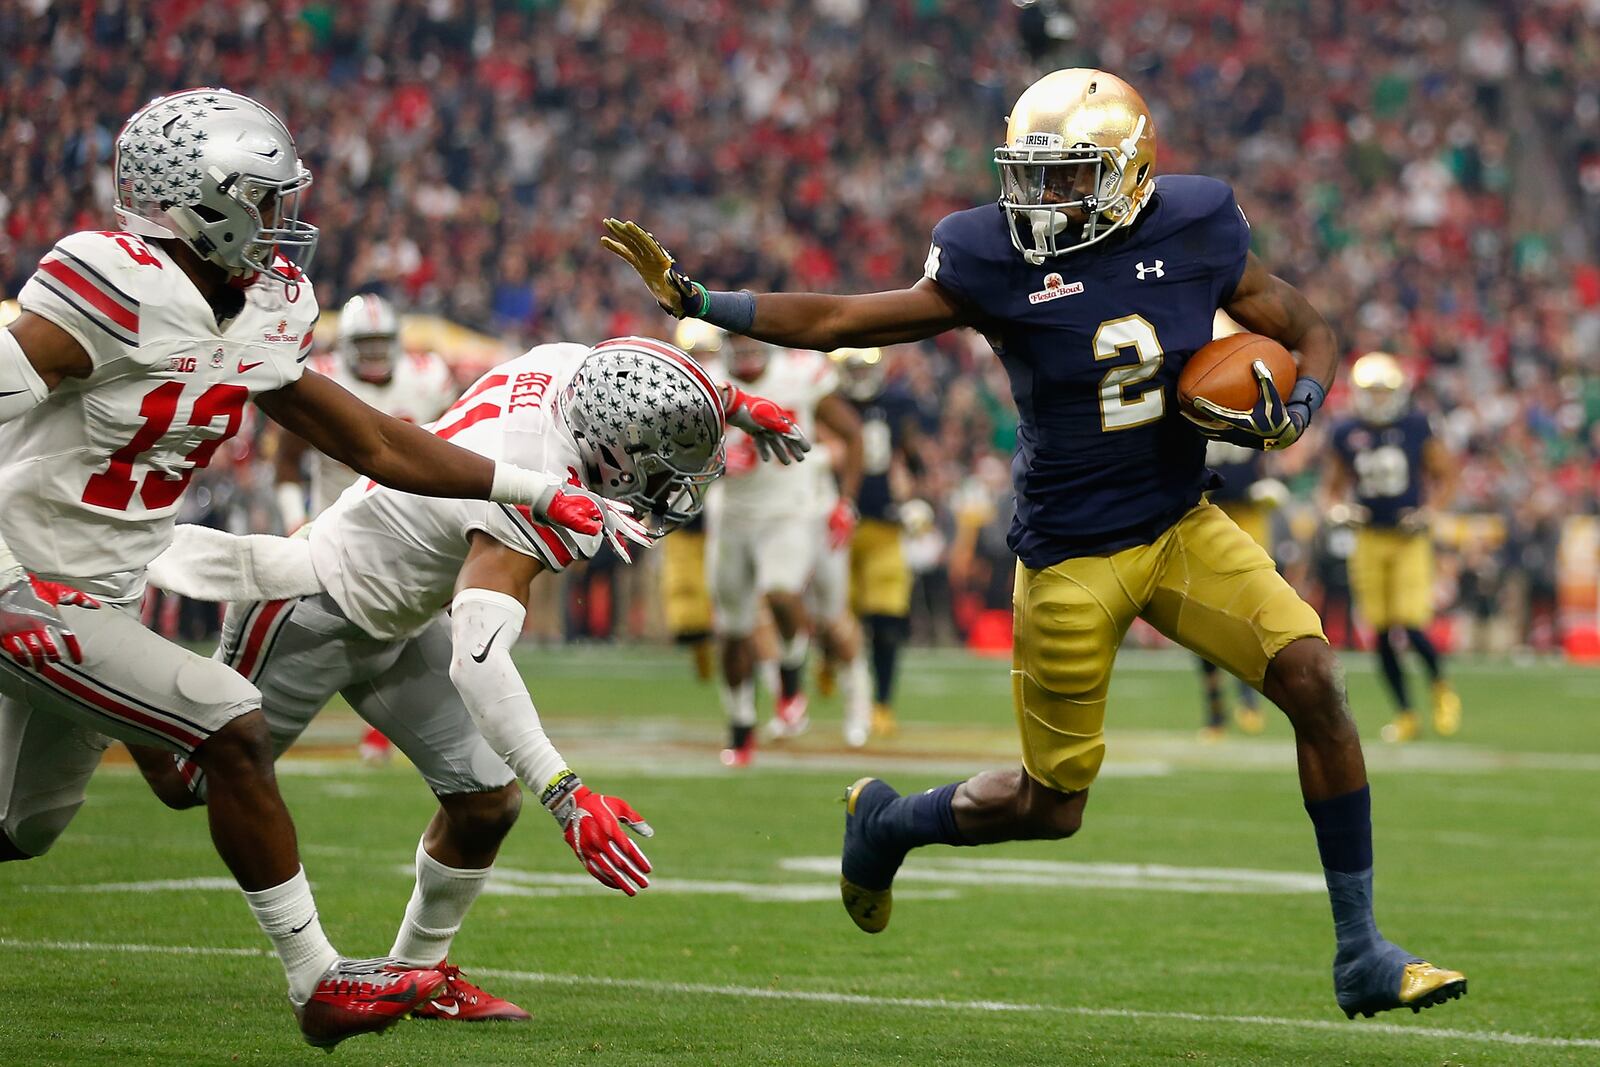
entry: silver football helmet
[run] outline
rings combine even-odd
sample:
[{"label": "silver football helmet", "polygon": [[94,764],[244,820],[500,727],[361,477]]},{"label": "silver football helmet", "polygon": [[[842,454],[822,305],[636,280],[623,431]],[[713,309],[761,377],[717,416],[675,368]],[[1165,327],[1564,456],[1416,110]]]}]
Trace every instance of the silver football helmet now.
[{"label": "silver football helmet", "polygon": [[299,218],[301,194],[313,180],[301,162],[287,127],[273,112],[250,98],[223,89],[203,88],[183,91],[154,99],[131,117],[118,135],[114,153],[115,209],[121,228],[146,237],[180,239],[199,255],[237,278],[252,280],[258,273],[287,284],[302,281],[318,243],[318,229]]},{"label": "silver football helmet", "polygon": [[573,434],[586,467],[588,486],[602,496],[629,504],[657,536],[693,518],[703,507],[706,488],[725,470],[724,407],[714,382],[692,358],[672,345],[649,338],[623,337],[600,342],[584,359],[558,401],[564,420]]},{"label": "silver football helmet", "polygon": [[401,321],[392,304],[377,294],[359,294],[348,300],[341,310],[337,328],[336,345],[339,356],[351,374],[363,381],[376,384],[386,383],[393,377],[395,363],[402,357]]}]

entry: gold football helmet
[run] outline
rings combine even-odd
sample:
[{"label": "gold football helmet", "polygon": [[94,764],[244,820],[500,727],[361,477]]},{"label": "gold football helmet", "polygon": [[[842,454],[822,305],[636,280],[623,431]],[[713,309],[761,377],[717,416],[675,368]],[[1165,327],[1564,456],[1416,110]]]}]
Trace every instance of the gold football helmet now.
[{"label": "gold football helmet", "polygon": [[885,382],[887,369],[884,362],[882,349],[878,347],[862,348],[841,348],[827,353],[838,368],[844,393],[850,398],[863,403],[873,400],[882,392]]},{"label": "gold football helmet", "polygon": [[695,356],[701,362],[715,358],[722,350],[728,335],[725,330],[703,320],[695,318],[684,318],[678,324],[675,336],[676,347]]},{"label": "gold football helmet", "polygon": [[1405,373],[1398,360],[1389,353],[1374,351],[1361,356],[1352,366],[1351,377],[1353,392],[1353,405],[1357,414],[1363,421],[1373,425],[1388,425],[1399,419],[1407,409],[1410,399],[1409,388]]},{"label": "gold football helmet", "polygon": [[1013,244],[1031,264],[1092,245],[1133,222],[1153,193],[1157,139],[1151,113],[1139,93],[1117,76],[1088,67],[1058,70],[1034,82],[1017,101],[1008,118],[1006,143],[995,150],[994,159],[1002,178],[1001,206],[1007,211]]}]

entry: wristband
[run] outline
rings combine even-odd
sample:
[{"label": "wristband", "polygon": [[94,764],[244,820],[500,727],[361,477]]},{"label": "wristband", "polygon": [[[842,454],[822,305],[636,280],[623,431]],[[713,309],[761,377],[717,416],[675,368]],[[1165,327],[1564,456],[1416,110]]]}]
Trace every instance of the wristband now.
[{"label": "wristband", "polygon": [[497,461],[494,465],[493,479],[488,499],[494,502],[529,506],[543,516],[554,497],[564,483],[547,473],[528,470],[512,464]]},{"label": "wristband", "polygon": [[568,768],[563,768],[555,774],[541,792],[540,801],[547,809],[551,809],[582,785],[578,776]]},{"label": "wristband", "polygon": [[1326,398],[1326,388],[1316,379],[1309,376],[1298,377],[1285,406],[1292,418],[1296,408],[1301,409],[1302,417],[1298,428],[1302,431],[1309,425],[1316,410],[1320,409]]},{"label": "wristband", "polygon": [[704,296],[702,310],[692,315],[735,334],[746,334],[753,323],[756,309],[754,296],[748,289],[735,292],[707,291],[698,283],[693,283],[695,289]]}]

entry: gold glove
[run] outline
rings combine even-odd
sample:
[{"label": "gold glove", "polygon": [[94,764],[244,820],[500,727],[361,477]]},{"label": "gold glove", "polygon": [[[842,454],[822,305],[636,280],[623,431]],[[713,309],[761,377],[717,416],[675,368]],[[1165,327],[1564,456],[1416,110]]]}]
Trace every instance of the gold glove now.
[{"label": "gold glove", "polygon": [[697,317],[705,311],[707,300],[705,288],[675,269],[673,257],[652,234],[633,222],[606,218],[603,223],[609,235],[601,237],[601,245],[628,263],[641,277],[662,309],[676,318]]}]

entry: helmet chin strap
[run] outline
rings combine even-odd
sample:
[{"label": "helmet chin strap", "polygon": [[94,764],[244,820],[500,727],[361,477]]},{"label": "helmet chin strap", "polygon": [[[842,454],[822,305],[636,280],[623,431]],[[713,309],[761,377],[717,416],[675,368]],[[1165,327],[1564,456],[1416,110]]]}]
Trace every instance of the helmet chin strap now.
[{"label": "helmet chin strap", "polygon": [[1034,250],[1024,251],[1024,257],[1031,265],[1038,266],[1043,264],[1048,256],[1045,250],[1047,239],[1058,234],[1070,224],[1070,218],[1062,211],[1045,209],[1034,209],[1026,212],[1034,239]]}]

